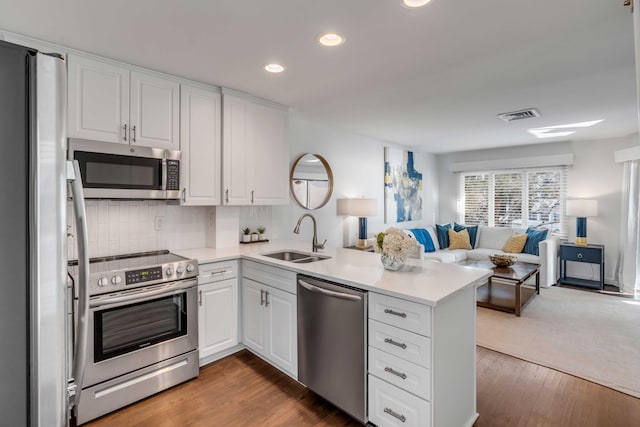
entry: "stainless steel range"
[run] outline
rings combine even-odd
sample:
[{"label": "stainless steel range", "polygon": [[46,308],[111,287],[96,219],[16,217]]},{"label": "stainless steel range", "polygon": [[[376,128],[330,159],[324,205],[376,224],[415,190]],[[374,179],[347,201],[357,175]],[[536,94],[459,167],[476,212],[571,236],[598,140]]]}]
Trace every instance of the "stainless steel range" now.
[{"label": "stainless steel range", "polygon": [[[81,424],[198,375],[197,322],[197,262],[164,251],[99,258],[90,260],[88,287],[89,298],[88,333],[86,349],[84,376],[76,420]],[[74,286],[78,281],[78,265],[71,265],[68,270]]]}]

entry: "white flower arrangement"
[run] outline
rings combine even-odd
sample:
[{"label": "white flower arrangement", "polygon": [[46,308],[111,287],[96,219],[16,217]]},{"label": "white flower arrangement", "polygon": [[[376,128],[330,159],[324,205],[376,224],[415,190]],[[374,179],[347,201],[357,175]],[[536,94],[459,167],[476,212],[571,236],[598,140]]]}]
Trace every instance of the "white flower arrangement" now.
[{"label": "white flower arrangement", "polygon": [[394,228],[392,227],[377,235],[377,241],[375,247],[376,252],[389,256],[405,258],[416,251],[419,247],[418,242],[398,228]]}]

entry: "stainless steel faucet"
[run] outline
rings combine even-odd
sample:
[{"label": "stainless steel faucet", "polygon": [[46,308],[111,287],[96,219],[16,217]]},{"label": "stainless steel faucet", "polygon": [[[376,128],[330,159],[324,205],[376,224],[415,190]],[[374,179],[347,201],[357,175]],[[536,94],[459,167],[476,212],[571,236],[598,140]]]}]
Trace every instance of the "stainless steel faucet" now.
[{"label": "stainless steel faucet", "polygon": [[315,218],[309,213],[304,213],[306,214],[301,215],[293,231],[295,234],[299,234],[300,230],[300,226],[302,221],[305,217],[309,217],[313,222],[313,233],[312,252],[316,252],[320,249],[324,249],[324,246],[327,241],[326,238],[322,244],[319,244],[317,240],[317,226]]}]

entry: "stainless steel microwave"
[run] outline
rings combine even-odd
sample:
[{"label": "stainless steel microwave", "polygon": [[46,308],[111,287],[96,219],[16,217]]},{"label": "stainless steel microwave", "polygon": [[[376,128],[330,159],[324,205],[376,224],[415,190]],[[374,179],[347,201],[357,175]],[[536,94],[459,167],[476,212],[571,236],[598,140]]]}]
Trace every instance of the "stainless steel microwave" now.
[{"label": "stainless steel microwave", "polygon": [[160,199],[165,200],[180,199],[180,165],[181,155],[180,151],[84,140],[78,139],[69,139],[68,154],[69,160],[78,160],[85,198],[94,199]]}]

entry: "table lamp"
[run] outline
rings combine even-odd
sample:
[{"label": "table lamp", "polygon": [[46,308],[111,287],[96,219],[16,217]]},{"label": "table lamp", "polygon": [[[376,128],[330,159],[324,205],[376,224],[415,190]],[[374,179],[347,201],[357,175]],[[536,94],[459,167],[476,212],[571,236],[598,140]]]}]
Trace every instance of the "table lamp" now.
[{"label": "table lamp", "polygon": [[367,248],[367,217],[372,217],[377,215],[377,199],[357,198],[351,198],[349,199],[337,199],[337,214],[340,215],[359,217],[359,233],[357,246],[360,248]]},{"label": "table lamp", "polygon": [[576,216],[576,239],[575,244],[585,246],[587,245],[587,217],[593,217],[598,215],[598,204],[597,200],[579,199],[574,200],[567,200],[566,205],[566,216]]}]

